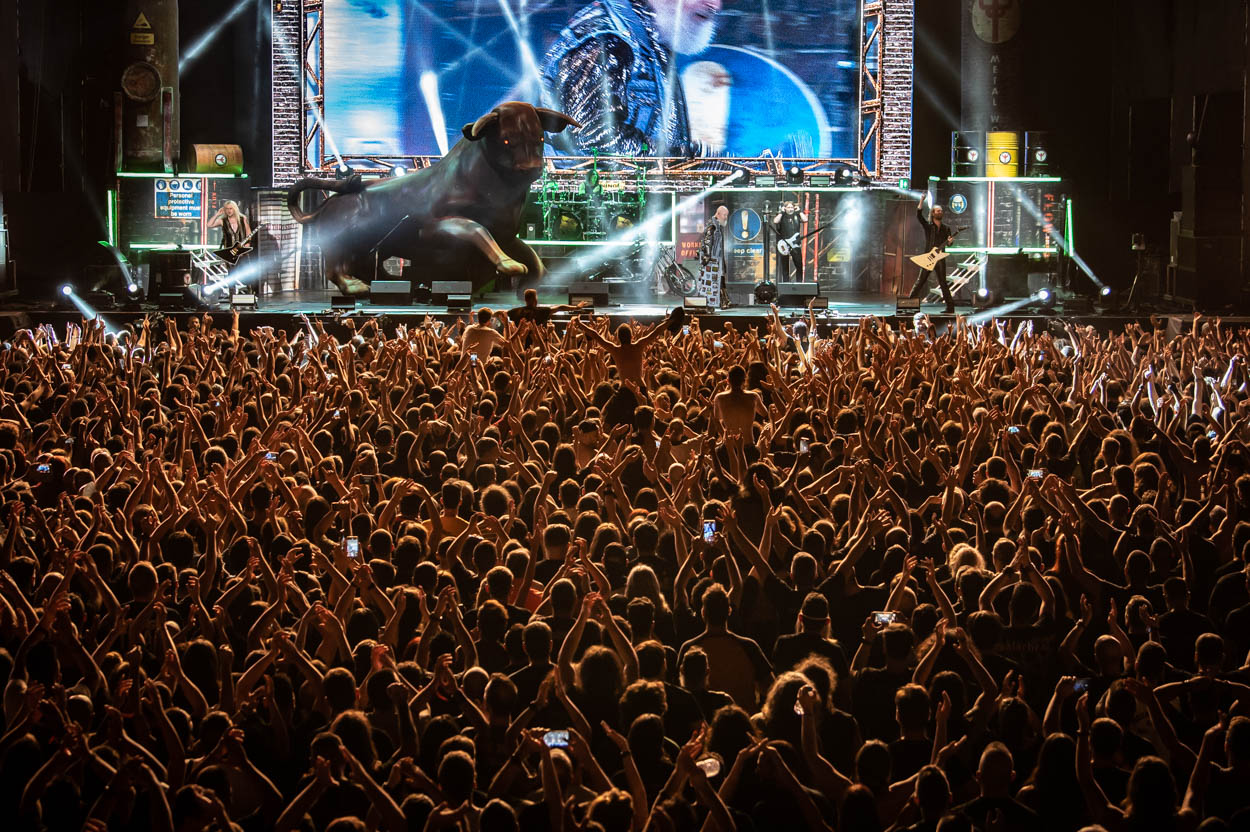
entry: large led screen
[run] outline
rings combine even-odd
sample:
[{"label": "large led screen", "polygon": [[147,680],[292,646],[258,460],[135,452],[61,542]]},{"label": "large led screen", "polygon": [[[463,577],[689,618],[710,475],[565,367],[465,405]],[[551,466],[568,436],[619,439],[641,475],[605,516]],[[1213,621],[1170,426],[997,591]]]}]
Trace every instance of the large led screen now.
[{"label": "large led screen", "polygon": [[559,152],[575,155],[715,156],[855,159],[857,155],[860,0],[429,0],[325,0],[323,33],[326,147],[350,155],[439,155],[460,138],[462,127],[504,100],[524,100],[567,112],[582,125],[552,139]]}]

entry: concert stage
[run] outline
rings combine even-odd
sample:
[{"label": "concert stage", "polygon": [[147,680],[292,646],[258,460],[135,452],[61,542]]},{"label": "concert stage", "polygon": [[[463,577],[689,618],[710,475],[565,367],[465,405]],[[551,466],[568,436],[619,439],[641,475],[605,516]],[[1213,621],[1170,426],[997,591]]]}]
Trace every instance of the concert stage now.
[{"label": "concert stage", "polygon": [[[358,321],[385,318],[384,327],[392,333],[397,325],[419,326],[427,317],[449,324],[468,317],[465,311],[451,311],[443,304],[381,305],[362,300],[348,308],[333,308],[330,290],[296,290],[259,298],[256,308],[240,308],[240,329],[245,333],[258,326],[292,329],[300,314],[332,323],[348,316]],[[1014,328],[1018,323],[1033,319],[1035,326],[1057,321],[1093,326],[1103,332],[1114,331],[1134,322],[1149,326],[1148,316],[1098,312],[1087,308],[1067,312],[1061,304],[1049,310],[1034,304],[993,316]],[[893,326],[913,327],[913,313],[898,314],[894,297],[877,296],[853,300],[830,300],[828,307],[814,310],[818,328],[856,326],[866,317],[880,318]],[[97,310],[111,331],[140,323],[145,316],[163,315],[181,321],[207,313],[214,317],[216,327],[228,327],[232,308],[225,301],[193,309],[161,309],[153,303]],[[84,312],[68,303],[11,305],[0,314],[0,338],[10,339],[16,330],[48,322],[62,329],[66,323],[81,321]],[[768,325],[772,318],[768,305],[743,305],[722,309],[687,308],[687,314],[698,319],[703,330],[720,331],[729,323],[739,330]],[[593,307],[594,314],[608,318],[613,326],[630,321],[648,325],[667,318],[673,306],[657,302],[606,304]],[[513,292],[495,292],[475,298],[471,308],[509,309],[522,304]],[[778,306],[780,316],[785,325],[808,319],[808,310],[802,306]],[[941,330],[955,320],[953,316],[940,314],[941,305],[926,304],[924,311]],[[540,292],[540,302],[546,306],[567,303],[567,295]],[[983,321],[986,310],[960,305],[958,315]],[[1172,327],[1191,321],[1191,314],[1166,316]],[[570,312],[553,315],[553,323],[560,328],[573,316]],[[1248,325],[1250,319],[1224,318],[1228,325]]]}]

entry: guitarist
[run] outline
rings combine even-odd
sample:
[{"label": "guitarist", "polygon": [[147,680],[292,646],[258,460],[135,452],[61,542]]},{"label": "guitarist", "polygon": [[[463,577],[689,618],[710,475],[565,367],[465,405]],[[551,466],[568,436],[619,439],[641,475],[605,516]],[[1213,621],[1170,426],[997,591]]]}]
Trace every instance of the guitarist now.
[{"label": "guitarist", "polygon": [[230,200],[223,204],[208,222],[208,228],[221,228],[221,249],[228,249],[248,239],[251,235],[251,229],[247,217],[240,212],[236,201]]},{"label": "guitarist", "polygon": [[782,204],[781,211],[772,219],[780,240],[789,242],[789,253],[778,252],[778,283],[786,282],[790,273],[789,264],[793,263],[795,282],[803,282],[802,250],[799,241],[803,226],[808,222],[808,213],[799,210],[798,204],[793,201],[787,201]]},{"label": "guitarist", "polygon": [[[926,220],[924,209],[929,197],[927,192],[918,205],[917,212],[918,220],[925,229],[926,241],[925,246],[926,250],[944,251],[955,235],[954,231],[943,223],[944,210],[941,206],[933,206],[930,213],[930,219]],[[931,274],[936,277],[945,303],[944,314],[954,314],[955,310],[953,298],[947,281],[946,262],[944,258],[938,262],[932,270],[923,270],[908,297],[915,298],[922,298],[929,278]]]}]

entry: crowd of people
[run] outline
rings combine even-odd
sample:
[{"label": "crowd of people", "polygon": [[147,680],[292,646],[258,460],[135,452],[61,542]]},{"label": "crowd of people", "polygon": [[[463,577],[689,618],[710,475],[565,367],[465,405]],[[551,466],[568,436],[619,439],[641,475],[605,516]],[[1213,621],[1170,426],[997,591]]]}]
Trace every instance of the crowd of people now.
[{"label": "crowd of people", "polygon": [[407,830],[669,832],[766,829],[1183,832],[1250,828],[1250,569],[1248,333],[1198,317],[1177,331],[1158,321],[1117,331],[958,319],[949,327],[773,317],[765,327],[704,329],[698,320],[619,325],[574,311],[567,322],[531,298],[528,306],[453,324],[290,318],[289,329],[240,331],[239,318],[150,319],[118,331],[96,322],[19,331],[0,356],[0,678],[4,678],[0,781],[7,830]]}]

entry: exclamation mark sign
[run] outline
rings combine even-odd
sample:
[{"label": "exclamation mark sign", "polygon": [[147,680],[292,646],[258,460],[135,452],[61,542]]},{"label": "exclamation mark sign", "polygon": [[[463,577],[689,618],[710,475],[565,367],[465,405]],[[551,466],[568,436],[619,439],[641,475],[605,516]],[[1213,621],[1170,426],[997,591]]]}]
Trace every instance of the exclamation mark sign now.
[{"label": "exclamation mark sign", "polygon": [[748,240],[750,235],[749,230],[749,212],[744,208],[740,213],[741,237]]}]

